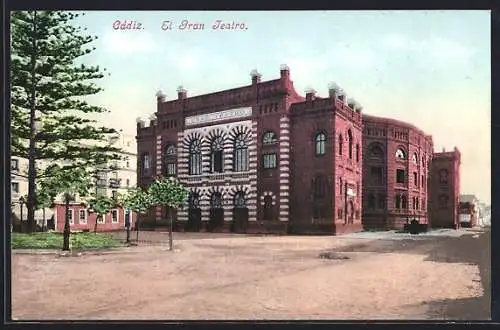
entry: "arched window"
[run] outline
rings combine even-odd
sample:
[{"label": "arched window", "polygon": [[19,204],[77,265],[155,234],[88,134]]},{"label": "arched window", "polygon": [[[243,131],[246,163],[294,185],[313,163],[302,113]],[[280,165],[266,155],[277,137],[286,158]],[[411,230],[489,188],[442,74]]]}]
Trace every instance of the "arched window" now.
[{"label": "arched window", "polygon": [[240,191],[236,193],[234,197],[234,207],[237,208],[246,208],[246,202],[245,193],[242,191]]},{"label": "arched window", "polygon": [[418,165],[418,157],[416,153],[413,153],[412,158],[412,162],[416,165]]},{"label": "arched window", "polygon": [[317,156],[322,155],[324,155],[326,152],[326,134],[322,132],[318,133],[317,133],[315,137],[315,152]]},{"label": "arched window", "polygon": [[360,160],[360,148],[359,144],[356,144],[356,162],[359,162]]},{"label": "arched window", "polygon": [[406,195],[402,195],[401,198],[401,205],[402,209],[408,209],[408,201]]},{"label": "arched window", "polygon": [[379,144],[373,143],[375,144],[371,144],[369,148],[369,154],[370,158],[382,158],[384,157],[384,153],[382,148]]},{"label": "arched window", "polygon": [[149,153],[143,153],[141,158],[142,168],[145,173],[151,169],[151,158]]},{"label": "arched window", "polygon": [[245,140],[245,136],[243,134],[239,134],[235,137],[234,144],[233,167],[233,171],[238,172],[244,171],[248,171],[249,167],[249,158],[248,147]]},{"label": "arched window", "polygon": [[199,194],[191,192],[189,195],[188,202],[188,207],[191,209],[195,209],[200,208]]},{"label": "arched window", "polygon": [[216,192],[212,194],[210,201],[210,207],[214,209],[224,208],[223,207],[222,196],[220,192]]},{"label": "arched window", "polygon": [[201,148],[201,144],[199,139],[195,139],[190,143],[189,148],[189,174],[192,175],[200,175],[202,172],[202,161]]},{"label": "arched window", "polygon": [[400,148],[398,148],[395,155],[397,157],[395,158],[402,159],[406,159],[406,154],[404,150]]},{"label": "arched window", "polygon": [[211,161],[210,165],[211,165],[210,169],[212,173],[222,173],[224,168],[224,157],[223,138],[220,136],[218,136],[213,139],[211,146]]},{"label": "arched window", "polygon": [[164,174],[167,176],[175,176],[176,174],[176,148],[174,144],[167,144],[165,148],[164,159]]},{"label": "arched window", "polygon": [[395,207],[396,209],[400,209],[401,207],[401,195],[396,195],[395,198]]},{"label": "arched window", "polygon": [[328,192],[328,178],[322,175],[318,176],[317,175],[313,182],[313,197],[316,199],[320,199],[326,197]]},{"label": "arched window", "polygon": [[271,145],[277,143],[277,139],[276,134],[272,131],[268,131],[264,133],[262,139],[262,143],[265,145]]},{"label": "arched window", "polygon": [[339,155],[342,155],[343,153],[343,137],[340,133],[339,137],[338,146],[339,150],[338,154],[339,152]]},{"label": "arched window", "polygon": [[349,128],[348,133],[348,151],[349,159],[352,159],[353,157],[353,137],[352,132]]},{"label": "arched window", "polygon": [[167,144],[165,148],[165,156],[175,156],[177,152],[176,153],[176,148],[174,144]]}]

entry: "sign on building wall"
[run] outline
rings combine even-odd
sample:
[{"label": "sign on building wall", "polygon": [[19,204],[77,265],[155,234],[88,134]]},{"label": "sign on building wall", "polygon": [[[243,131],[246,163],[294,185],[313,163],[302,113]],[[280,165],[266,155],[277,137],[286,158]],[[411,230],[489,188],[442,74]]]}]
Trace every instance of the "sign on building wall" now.
[{"label": "sign on building wall", "polygon": [[252,107],[244,107],[246,108],[241,108],[226,110],[218,112],[211,113],[193,116],[187,117],[185,119],[185,126],[197,125],[211,123],[229,119],[246,117],[251,116],[252,112]]}]

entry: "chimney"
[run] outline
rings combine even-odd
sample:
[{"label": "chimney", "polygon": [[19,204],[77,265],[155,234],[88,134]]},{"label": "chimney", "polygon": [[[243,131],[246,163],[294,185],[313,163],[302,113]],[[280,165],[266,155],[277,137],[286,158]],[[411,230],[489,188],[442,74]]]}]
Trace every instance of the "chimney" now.
[{"label": "chimney", "polygon": [[280,75],[281,79],[288,80],[290,75],[290,71],[288,66],[286,64],[282,64],[280,67]]},{"label": "chimney", "polygon": [[182,87],[184,86],[180,86],[177,88],[178,98],[180,100],[187,98],[187,91]]},{"label": "chimney", "polygon": [[157,118],[155,114],[151,114],[153,115],[150,115],[149,120],[150,118],[150,126],[153,127],[151,126],[156,126],[157,122]]},{"label": "chimney", "polygon": [[310,88],[309,88],[305,90],[306,94],[306,101],[313,101],[315,99],[316,91],[314,89]]},{"label": "chimney", "polygon": [[157,101],[158,102],[166,102],[166,94],[165,94],[160,90],[156,93]]},{"label": "chimney", "polygon": [[347,96],[344,90],[343,89],[339,89],[337,92],[337,96],[340,101],[342,101],[342,103],[346,104],[347,100]]},{"label": "chimney", "polygon": [[137,129],[140,129],[145,127],[145,122],[141,117],[137,117],[136,119]]},{"label": "chimney", "polygon": [[335,82],[331,82],[328,86],[329,93],[329,97],[331,98],[335,98],[338,93],[339,89],[340,91],[341,89]]},{"label": "chimney", "polygon": [[351,108],[353,110],[354,110],[356,105],[356,101],[352,98],[349,98],[347,101],[347,103],[350,109]]},{"label": "chimney", "polygon": [[252,78],[252,85],[255,85],[261,82],[261,74],[255,69],[253,70],[252,70],[250,74]]}]

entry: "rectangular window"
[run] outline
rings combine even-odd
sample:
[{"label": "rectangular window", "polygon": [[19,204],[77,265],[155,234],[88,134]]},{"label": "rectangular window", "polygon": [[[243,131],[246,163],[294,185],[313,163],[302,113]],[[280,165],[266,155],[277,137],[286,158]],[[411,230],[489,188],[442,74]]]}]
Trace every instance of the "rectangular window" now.
[{"label": "rectangular window", "polygon": [[397,169],[396,172],[396,183],[401,184],[405,183],[405,170],[401,169]]},{"label": "rectangular window", "polygon": [[425,191],[425,182],[424,175],[422,175],[421,180],[421,186]]},{"label": "rectangular window", "polygon": [[87,211],[86,209],[83,209],[79,210],[79,223],[82,224],[86,224],[87,222]]},{"label": "rectangular window", "polygon": [[413,175],[414,179],[414,183],[415,187],[419,187],[418,179],[418,175],[417,172],[414,172]]},{"label": "rectangular window", "polygon": [[104,224],[105,222],[105,220],[106,214],[102,215],[97,215],[98,218],[97,221],[98,224]]},{"label": "rectangular window", "polygon": [[112,197],[113,199],[117,198],[117,191],[116,190],[112,190]]},{"label": "rectangular window", "polygon": [[112,223],[118,223],[119,221],[119,215],[118,210],[112,210],[111,213],[112,219]]},{"label": "rectangular window", "polygon": [[273,154],[264,154],[262,160],[264,169],[273,169],[277,167],[277,156],[274,152]]},{"label": "rectangular window", "polygon": [[70,208],[69,210],[68,208],[68,213],[69,221],[70,225],[74,224],[74,218],[73,214],[75,212],[73,212],[74,210]]},{"label": "rectangular window", "polygon": [[370,170],[370,176],[373,184],[376,185],[382,185],[383,181],[383,171],[382,167],[371,167]]},{"label": "rectangular window", "polygon": [[14,193],[19,193],[19,183],[17,182],[11,182],[11,191]]},{"label": "rectangular window", "polygon": [[175,176],[176,174],[176,164],[174,163],[167,163],[166,166],[166,175],[169,176]]},{"label": "rectangular window", "polygon": [[11,170],[14,171],[18,171],[19,169],[19,160],[17,159],[11,159]]}]

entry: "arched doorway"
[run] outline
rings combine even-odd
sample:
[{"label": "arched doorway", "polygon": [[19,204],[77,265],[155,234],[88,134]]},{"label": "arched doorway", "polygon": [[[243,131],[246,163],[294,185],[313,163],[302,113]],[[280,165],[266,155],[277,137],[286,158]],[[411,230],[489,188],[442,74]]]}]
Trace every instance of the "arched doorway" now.
[{"label": "arched doorway", "polygon": [[202,222],[201,219],[201,211],[199,203],[199,195],[196,193],[192,193],[189,195],[188,204],[189,202],[188,207],[189,207],[188,212],[188,221],[185,230],[188,231],[193,231],[197,232],[200,231]]},{"label": "arched doorway", "polygon": [[354,204],[353,201],[349,201],[348,206],[348,224],[353,224],[354,220],[355,214]]},{"label": "arched doorway", "polygon": [[223,207],[222,196],[220,192],[216,192],[212,194],[210,202],[210,217],[208,226],[207,230],[213,232],[217,231],[223,227],[224,217],[224,212]]},{"label": "arched doorway", "polygon": [[274,215],[273,212],[273,203],[272,196],[268,196],[270,195],[264,197],[264,201],[263,216],[263,220],[273,220]]},{"label": "arched doorway", "polygon": [[233,220],[231,228],[231,231],[237,233],[245,233],[247,228],[248,222],[248,210],[247,206],[245,192],[240,191],[235,194],[233,202]]}]

